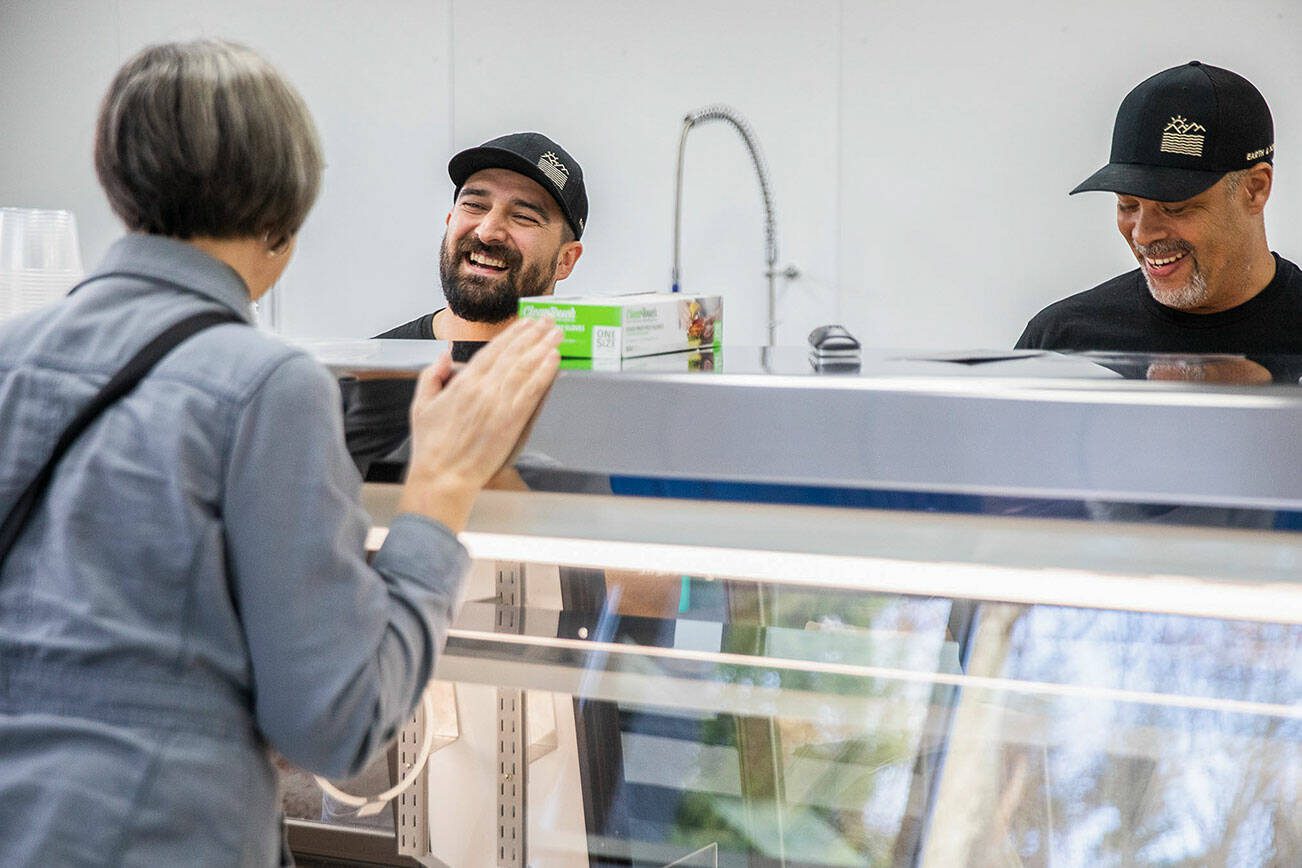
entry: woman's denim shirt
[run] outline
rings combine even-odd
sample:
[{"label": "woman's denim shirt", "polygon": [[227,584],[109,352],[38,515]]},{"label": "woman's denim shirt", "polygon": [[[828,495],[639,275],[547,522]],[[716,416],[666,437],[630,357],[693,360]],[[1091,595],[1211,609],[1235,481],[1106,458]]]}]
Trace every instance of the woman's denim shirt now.
[{"label": "woman's denim shirt", "polygon": [[[363,550],[369,522],[359,504],[360,479],[345,450],[336,383],[315,360],[250,326],[229,324],[203,331],[170,353],[135,390],[106,412],[69,451],[0,574],[0,864],[272,864],[279,856],[277,787],[267,745],[304,768],[334,776],[354,774],[397,732],[432,673],[467,565],[467,555],[447,528],[420,516],[400,515],[369,566]],[[182,317],[224,305],[249,320],[251,302],[235,271],[185,242],[132,234],[112,247],[98,273],[58,305],[0,324],[0,516],[5,514],[44,460],[66,423],[142,345]]]}]

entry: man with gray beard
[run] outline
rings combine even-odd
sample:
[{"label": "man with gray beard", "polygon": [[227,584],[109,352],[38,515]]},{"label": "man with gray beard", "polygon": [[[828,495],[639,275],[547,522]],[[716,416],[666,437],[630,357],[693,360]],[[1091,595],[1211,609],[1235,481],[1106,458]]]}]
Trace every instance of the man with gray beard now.
[{"label": "man with gray beard", "polygon": [[[1021,349],[1171,353],[1224,353],[1251,356],[1302,355],[1302,275],[1297,266],[1272,252],[1267,244],[1263,213],[1272,188],[1274,144],[1272,116],[1263,97],[1249,81],[1232,72],[1195,61],[1156,74],[1133,89],[1121,104],[1114,128],[1110,162],[1071,192],[1108,191],[1117,196],[1117,225],[1140,267],[1045,308],[1030,321],[1016,346]],[[1253,366],[1266,380],[1275,365]]]},{"label": "man with gray beard", "polygon": [[[583,251],[582,239],[589,205],[581,167],[561,146],[538,132],[521,132],[502,136],[454,155],[447,169],[456,189],[440,249],[440,279],[446,306],[375,336],[382,339],[450,340],[454,361],[465,361],[475,350],[507,328],[516,318],[520,297],[553,294],[556,283],[570,275]],[[345,431],[348,449],[364,478],[385,480],[400,473],[405,462],[408,431],[407,412],[415,384],[409,380],[368,380],[344,385]]]}]

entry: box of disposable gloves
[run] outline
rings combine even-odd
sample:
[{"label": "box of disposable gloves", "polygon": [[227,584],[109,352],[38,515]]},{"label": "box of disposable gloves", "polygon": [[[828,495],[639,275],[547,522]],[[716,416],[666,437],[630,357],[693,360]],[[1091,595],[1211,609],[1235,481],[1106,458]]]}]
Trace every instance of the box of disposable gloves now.
[{"label": "box of disposable gloves", "polygon": [[536,318],[550,316],[562,330],[564,336],[559,348],[563,358],[615,359],[689,350],[722,347],[721,297],[670,293],[640,293],[607,296],[539,296],[522,298],[519,302],[519,316]]}]

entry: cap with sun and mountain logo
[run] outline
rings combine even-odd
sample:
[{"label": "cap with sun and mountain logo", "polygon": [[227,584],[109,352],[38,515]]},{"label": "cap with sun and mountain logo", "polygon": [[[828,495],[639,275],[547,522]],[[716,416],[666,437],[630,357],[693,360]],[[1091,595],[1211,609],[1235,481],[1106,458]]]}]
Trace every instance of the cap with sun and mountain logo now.
[{"label": "cap with sun and mountain logo", "polygon": [[459,195],[462,186],[471,175],[484,169],[499,168],[523,174],[540,184],[554,198],[577,239],[582,237],[588,214],[588,201],[581,167],[566,151],[545,135],[535,132],[518,132],[498,137],[455,155],[449,163],[448,172],[456,188],[453,196]]},{"label": "cap with sun and mountain logo", "polygon": [[1246,79],[1234,72],[1194,61],[1187,64],[1160,72],[1135,87],[1123,100],[1116,117],[1109,163],[1072,190],[1072,194],[1087,191],[1105,191],[1165,202],[1188,200],[1209,188],[1228,172],[1242,170],[1261,162],[1273,162],[1274,134],[1272,117],[1263,95]]}]

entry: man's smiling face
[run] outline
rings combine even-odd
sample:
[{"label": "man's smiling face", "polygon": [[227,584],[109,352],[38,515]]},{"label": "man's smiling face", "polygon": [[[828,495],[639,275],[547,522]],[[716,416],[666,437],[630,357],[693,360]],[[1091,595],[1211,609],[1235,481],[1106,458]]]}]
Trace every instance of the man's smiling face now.
[{"label": "man's smiling face", "polygon": [[557,280],[568,276],[582,248],[573,238],[557,203],[543,187],[530,178],[506,169],[488,168],[471,175],[462,186],[448,219],[440,257],[440,270],[445,298],[453,314],[469,321],[495,323],[515,317],[520,297],[550,294]]},{"label": "man's smiling face", "polygon": [[1215,185],[1196,196],[1180,202],[1160,202],[1119,193],[1117,197],[1117,226],[1138,260],[1152,296],[1162,305],[1194,313],[1209,313],[1227,309],[1241,302],[1242,283],[1252,262],[1251,224],[1242,189],[1223,177]]}]

